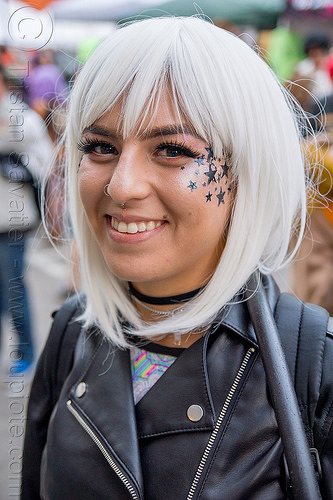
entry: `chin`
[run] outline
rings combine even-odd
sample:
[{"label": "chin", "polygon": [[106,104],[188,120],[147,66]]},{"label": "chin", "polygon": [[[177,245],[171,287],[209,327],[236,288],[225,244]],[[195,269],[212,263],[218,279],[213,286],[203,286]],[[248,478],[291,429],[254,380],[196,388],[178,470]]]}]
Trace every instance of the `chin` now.
[{"label": "chin", "polygon": [[128,266],[125,270],[123,266],[108,265],[111,272],[118,278],[125,281],[132,282],[145,282],[158,281],[160,278],[152,275],[150,271],[138,265],[135,269],[129,269]]},{"label": "chin", "polygon": [[125,281],[140,283],[151,283],[164,281],[173,276],[175,270],[170,268],[167,262],[162,258],[149,254],[137,256],[122,254],[115,255],[108,252],[108,254],[104,255],[104,259],[110,271],[118,278]]}]

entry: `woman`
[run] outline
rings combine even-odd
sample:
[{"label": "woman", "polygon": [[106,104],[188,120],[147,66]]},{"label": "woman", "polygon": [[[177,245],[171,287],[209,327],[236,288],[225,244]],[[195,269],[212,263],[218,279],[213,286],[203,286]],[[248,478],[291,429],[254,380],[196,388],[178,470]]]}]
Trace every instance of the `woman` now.
[{"label": "woman", "polygon": [[[300,236],[305,225],[306,191],[297,125],[291,106],[270,70],[254,51],[236,37],[198,18],[165,18],[133,23],[112,34],[93,54],[77,78],[71,97],[68,132],[68,185],[73,226],[79,248],[85,297],[78,311],[73,306],[62,328],[56,320],[38,367],[31,395],[23,470],[23,498],[142,499],[285,499],[287,479],[283,466],[283,450],[262,363],[242,292],[246,289],[247,280],[256,269],[267,275],[285,263],[290,235],[297,222]],[[324,492],[332,490],[332,434],[322,447]],[[271,306],[274,310],[280,294],[271,278],[264,279]],[[73,326],[83,320],[84,328],[72,360]],[[332,355],[332,339],[327,336],[325,352]],[[328,374],[321,375],[328,400]],[[328,410],[322,404],[318,417]]]}]

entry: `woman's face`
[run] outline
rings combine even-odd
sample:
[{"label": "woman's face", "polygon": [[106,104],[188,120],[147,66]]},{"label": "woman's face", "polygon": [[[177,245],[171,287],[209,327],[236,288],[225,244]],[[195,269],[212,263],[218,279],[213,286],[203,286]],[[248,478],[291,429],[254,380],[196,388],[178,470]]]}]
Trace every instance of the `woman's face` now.
[{"label": "woman's face", "polygon": [[[117,131],[120,118],[120,105],[107,113],[84,132],[78,147],[83,153],[79,171],[79,190],[86,215],[108,266],[117,277],[133,282],[137,289],[143,293],[154,295],[171,295],[185,292],[203,285],[214,272],[223,248],[222,236],[230,211],[232,196],[230,173],[225,158],[219,159],[213,157],[209,144],[195,134],[186,122],[180,123],[168,97],[161,100],[155,119],[140,135],[134,135],[125,140]],[[125,202],[125,208],[120,207]]]}]

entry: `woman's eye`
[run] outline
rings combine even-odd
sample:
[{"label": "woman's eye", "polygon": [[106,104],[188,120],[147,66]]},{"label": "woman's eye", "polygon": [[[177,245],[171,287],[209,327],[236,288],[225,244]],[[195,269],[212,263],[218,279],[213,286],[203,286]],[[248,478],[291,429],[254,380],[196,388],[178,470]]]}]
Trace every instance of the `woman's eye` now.
[{"label": "woman's eye", "polygon": [[169,146],[160,151],[160,156],[175,157],[182,156],[184,153],[183,149],[173,146]]},{"label": "woman's eye", "polygon": [[115,152],[115,148],[112,146],[108,144],[101,144],[94,147],[93,152],[103,155],[114,154]]},{"label": "woman's eye", "polygon": [[157,156],[164,158],[177,158],[186,156],[191,158],[195,158],[197,156],[197,152],[195,152],[186,147],[180,145],[172,144],[165,144],[157,147]]},{"label": "woman's eye", "polygon": [[88,154],[105,155],[117,155],[117,150],[112,144],[105,142],[94,140],[89,141],[81,140],[78,145],[78,149],[84,153],[82,154]]}]

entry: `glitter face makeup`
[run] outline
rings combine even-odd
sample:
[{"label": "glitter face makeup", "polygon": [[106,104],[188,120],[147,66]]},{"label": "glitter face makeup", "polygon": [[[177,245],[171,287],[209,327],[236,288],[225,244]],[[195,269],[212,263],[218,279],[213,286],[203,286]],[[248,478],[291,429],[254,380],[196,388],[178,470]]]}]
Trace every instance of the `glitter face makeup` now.
[{"label": "glitter face makeup", "polygon": [[[180,122],[169,100],[166,96],[161,102],[153,121],[146,120],[150,127],[125,139],[121,135],[119,124],[121,117],[121,107],[116,106],[84,131],[78,145],[83,156],[78,176],[80,195],[91,229],[95,236],[108,266],[118,276],[133,283],[139,291],[148,295],[154,294],[154,289],[162,285],[164,290],[173,294],[202,286],[215,269],[224,245],[223,233],[231,210],[230,181],[229,164],[225,158],[216,159],[209,145],[195,133],[189,124]],[[103,190],[107,184],[109,197],[104,195]],[[126,210],[121,209],[120,204],[126,202]]]},{"label": "glitter face makeup", "polygon": [[[211,189],[213,189],[217,200],[218,206],[225,203],[224,198],[225,194],[230,195],[232,189],[228,179],[229,175],[229,163],[226,158],[218,159],[214,157],[211,148],[205,148],[207,153],[206,155],[202,155],[195,159],[195,163],[201,168],[194,171],[195,176],[203,172],[207,176],[207,180],[202,183],[202,187],[207,187],[212,183]],[[196,189],[198,189],[197,182],[190,180],[188,187],[192,192]],[[209,191],[205,194],[206,202],[212,202],[213,193]],[[222,187],[223,184],[228,186],[224,191]],[[206,167],[208,166],[208,170],[204,171],[202,169]]]}]

